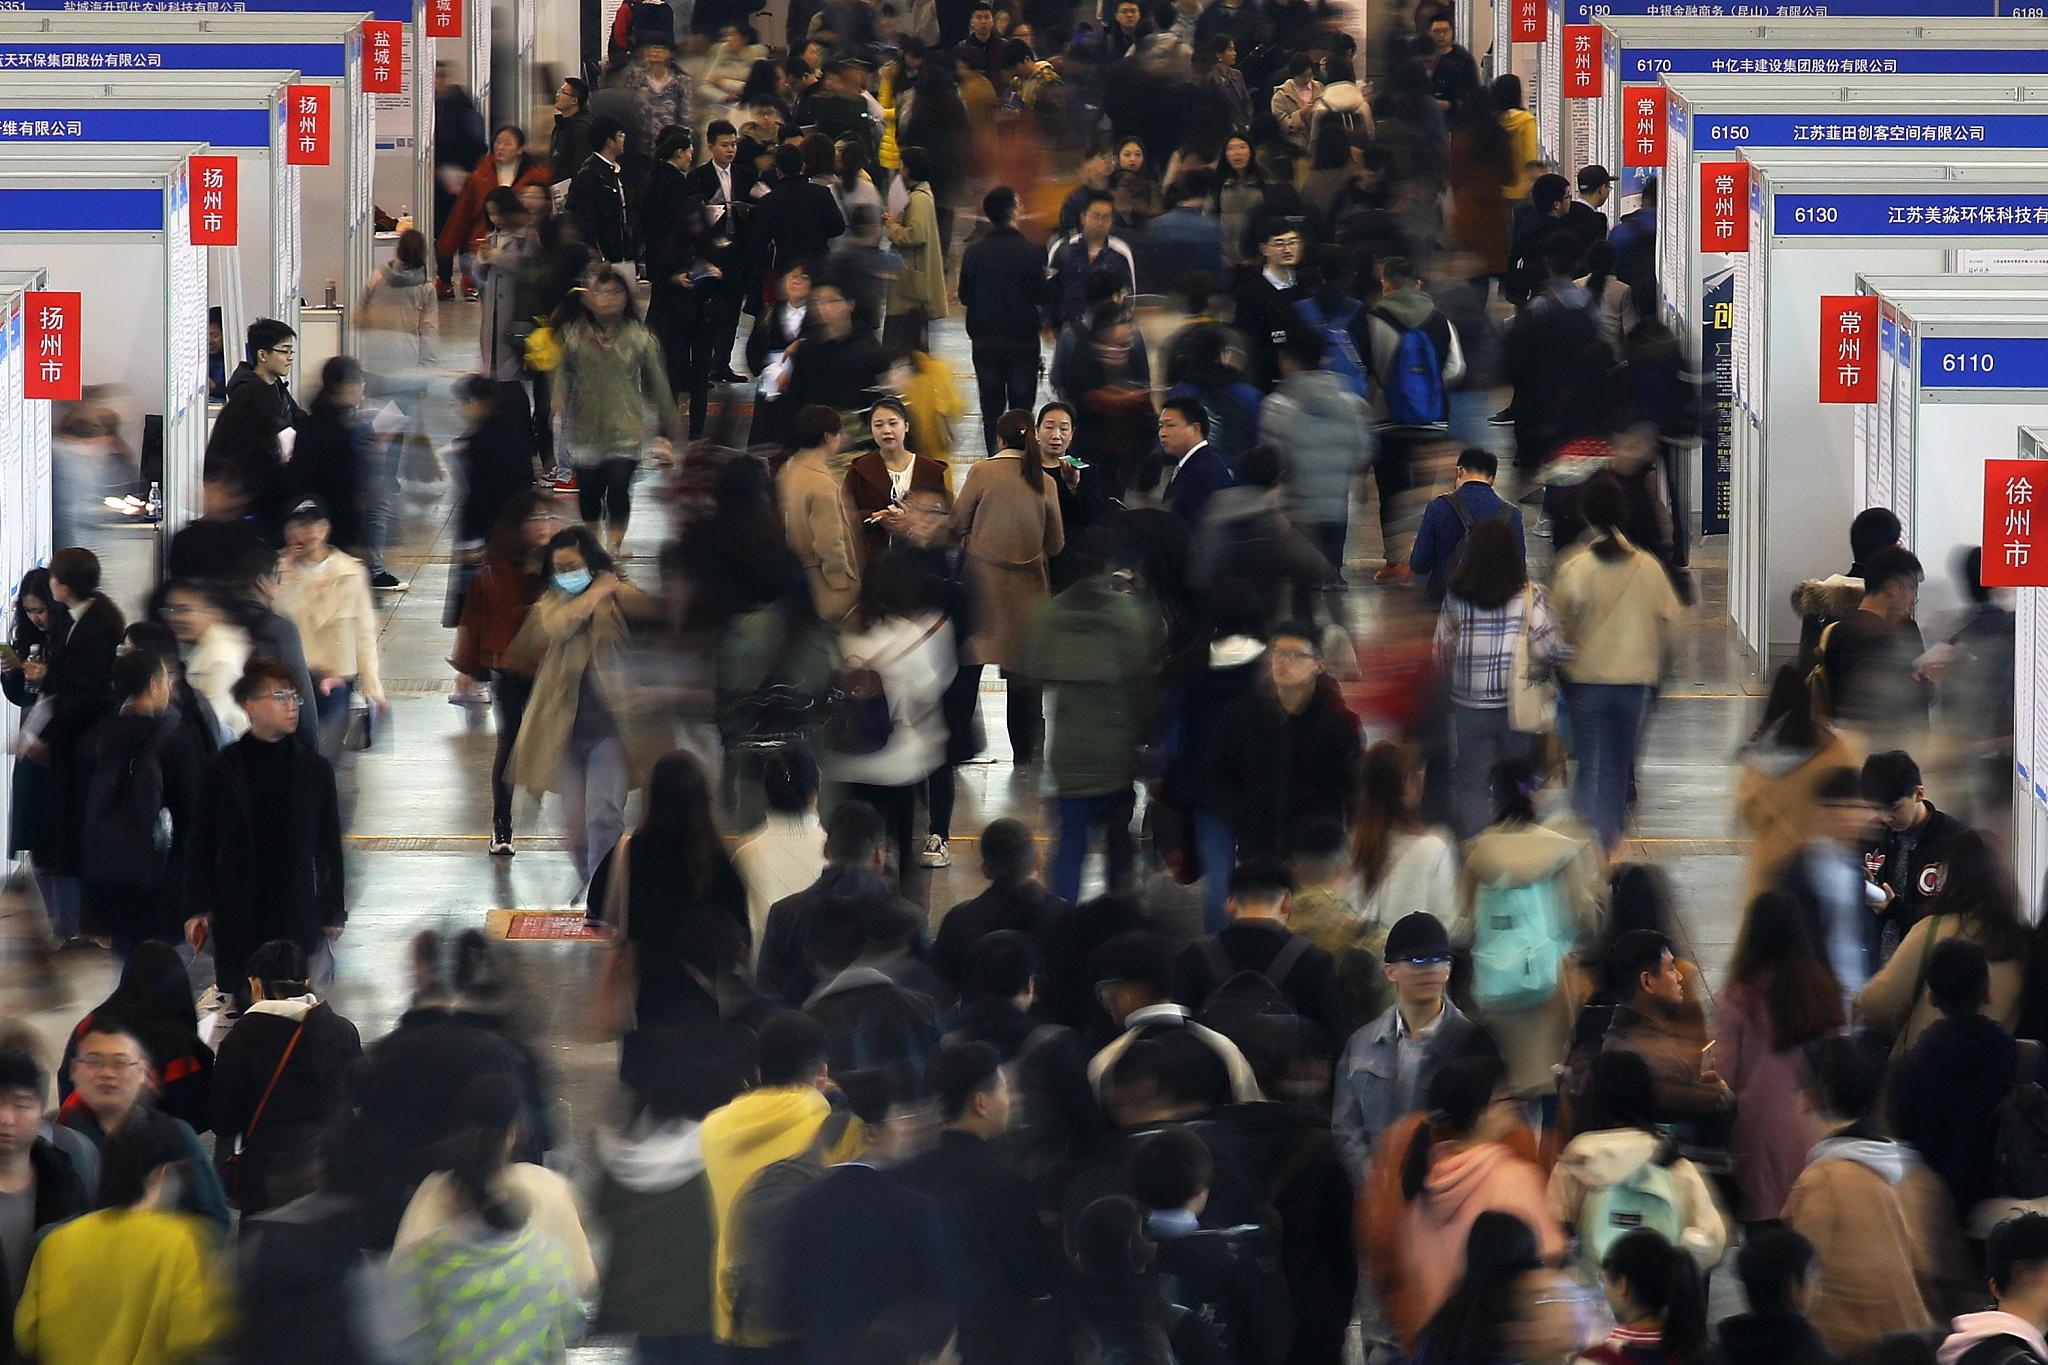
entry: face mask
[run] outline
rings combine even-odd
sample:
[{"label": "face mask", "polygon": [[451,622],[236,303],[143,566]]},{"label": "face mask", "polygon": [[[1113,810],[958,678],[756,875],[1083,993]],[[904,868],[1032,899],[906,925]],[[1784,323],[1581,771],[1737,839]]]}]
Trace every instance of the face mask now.
[{"label": "face mask", "polygon": [[568,572],[559,572],[553,575],[553,583],[557,589],[570,596],[577,596],[589,588],[593,581],[593,575],[586,567]]}]

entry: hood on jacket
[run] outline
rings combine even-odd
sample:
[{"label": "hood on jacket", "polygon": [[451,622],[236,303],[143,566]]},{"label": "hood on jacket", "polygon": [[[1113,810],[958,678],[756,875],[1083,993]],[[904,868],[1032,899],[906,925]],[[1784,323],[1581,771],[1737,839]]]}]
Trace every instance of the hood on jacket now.
[{"label": "hood on jacket", "polygon": [[398,289],[422,287],[428,282],[424,267],[418,269],[401,266],[394,262],[387,262],[380,269],[387,287]]},{"label": "hood on jacket", "polygon": [[1346,410],[1357,403],[1356,396],[1343,377],[1333,371],[1316,369],[1300,371],[1281,380],[1278,393],[1298,405],[1305,414],[1325,418],[1338,418],[1346,415]]},{"label": "hood on jacket", "polygon": [[813,1086],[764,1087],[743,1093],[711,1117],[717,1121],[700,1138],[706,1146],[730,1157],[737,1163],[748,1163],[756,1150],[782,1139],[793,1127],[814,1125],[825,1118],[830,1105]]},{"label": "hood on jacket", "polygon": [[1655,1156],[1663,1140],[1655,1134],[1639,1129],[1611,1129],[1581,1133],[1572,1140],[1560,1157],[1558,1165],[1587,1187],[1602,1187],[1619,1183]]},{"label": "hood on jacket", "polygon": [[1362,111],[1366,103],[1362,90],[1355,82],[1335,82],[1325,86],[1320,97],[1322,105],[1328,110],[1338,113],[1353,113]]},{"label": "hood on jacket", "polygon": [[1448,1152],[1433,1159],[1424,1187],[1423,1197],[1428,1216],[1439,1225],[1447,1225],[1457,1220],[1466,1209],[1475,1204],[1488,1205],[1498,1188],[1500,1177],[1518,1158],[1499,1142],[1483,1142],[1467,1148]]},{"label": "hood on jacket", "polygon": [[1421,289],[1407,288],[1384,294],[1375,307],[1375,311],[1393,319],[1406,329],[1413,329],[1421,326],[1436,309],[1434,301]]},{"label": "hood on jacket", "polygon": [[314,994],[309,993],[303,996],[261,1000],[252,1004],[246,1013],[275,1015],[287,1019],[296,1024],[302,1021],[320,1003]]},{"label": "hood on jacket", "polygon": [[1863,596],[1862,580],[1839,575],[1833,575],[1826,579],[1801,581],[1792,591],[1790,600],[1794,611],[1801,615],[1822,615],[1840,618],[1857,609]]},{"label": "hood on jacket", "polygon": [[1233,668],[1248,664],[1259,658],[1267,648],[1265,642],[1257,637],[1245,636],[1229,636],[1212,642],[1209,648],[1209,666],[1212,670]]},{"label": "hood on jacket", "polygon": [[1897,1186],[1920,1161],[1917,1153],[1910,1145],[1876,1138],[1844,1135],[1822,1140],[1812,1148],[1807,1159],[1809,1166],[1831,1160],[1850,1161],[1863,1166],[1877,1174],[1890,1185]]},{"label": "hood on jacket", "polygon": [[1054,598],[1043,619],[1039,671],[1044,681],[1063,683],[1118,683],[1124,681],[1126,650],[1110,646],[1131,634],[1141,609],[1133,598],[1117,590],[1101,577],[1079,581]]},{"label": "hood on jacket", "polygon": [[250,362],[244,361],[238,365],[225,382],[224,395],[230,396],[238,389],[246,384],[267,384],[274,385],[275,381],[259,375]]},{"label": "hood on jacket", "polygon": [[1568,830],[1545,823],[1490,829],[1466,842],[1464,853],[1467,872],[1479,883],[1500,886],[1524,885],[1555,874],[1583,853],[1588,839]]},{"label": "hood on jacket", "polygon": [[1940,1365],[1953,1365],[1972,1349],[1986,1340],[2001,1336],[2009,1336],[2023,1341],[2037,1358],[2048,1359],[2048,1339],[2028,1321],[2016,1315],[2001,1311],[1992,1310],[1960,1315],[1953,1320],[1953,1332],[1938,1349],[1937,1360]]},{"label": "hood on jacket", "polygon": [[629,1191],[646,1194],[661,1193],[678,1188],[699,1176],[704,1168],[700,1122],[685,1117],[636,1131],[599,1130],[597,1141],[598,1157],[606,1174]]}]

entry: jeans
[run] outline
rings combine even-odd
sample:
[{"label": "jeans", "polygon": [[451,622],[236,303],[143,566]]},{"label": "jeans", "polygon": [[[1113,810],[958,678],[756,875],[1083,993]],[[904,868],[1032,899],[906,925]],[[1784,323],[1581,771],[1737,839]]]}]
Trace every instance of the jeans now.
[{"label": "jeans", "polygon": [[1228,821],[1219,811],[1196,807],[1189,812],[1198,861],[1203,879],[1204,931],[1211,933],[1219,932],[1227,922],[1226,906],[1229,881],[1235,865],[1234,837]]},{"label": "jeans", "polygon": [[1491,781],[1492,769],[1502,758],[1525,754],[1529,739],[1510,728],[1508,707],[1477,707],[1454,701],[1451,705],[1451,763],[1453,806],[1460,838],[1471,838],[1492,824],[1494,815]]},{"label": "jeans", "polygon": [[491,704],[496,728],[496,741],[491,773],[493,832],[503,830],[509,834],[512,824],[514,792],[505,775],[533,685],[531,678],[501,670],[491,670]]},{"label": "jeans", "polygon": [[1603,847],[1610,850],[1620,841],[1627,814],[1630,785],[1651,690],[1648,685],[1571,683],[1565,687],[1576,773],[1572,788],[1574,809],[1600,837]]},{"label": "jeans", "polygon": [[316,683],[314,701],[318,721],[319,751],[332,765],[339,763],[346,734],[354,688],[354,681],[344,680],[330,692],[322,692]]},{"label": "jeans", "polygon": [[385,572],[385,554],[396,517],[398,496],[397,475],[402,446],[399,439],[372,436],[364,441],[365,477],[362,505],[364,537],[364,555],[371,576]]},{"label": "jeans", "polygon": [[1135,805],[1135,789],[1101,795],[1056,798],[1058,833],[1051,877],[1051,890],[1070,903],[1079,903],[1083,869],[1093,829],[1099,825],[1103,830],[1107,864],[1106,883],[1111,891],[1130,886],[1135,863],[1135,846],[1130,827]]},{"label": "jeans", "polygon": [[624,809],[628,794],[628,776],[622,742],[614,735],[594,741],[572,739],[562,758],[559,781],[568,846],[580,881],[586,884],[597,866],[624,833]]},{"label": "jeans", "polygon": [[37,869],[34,876],[48,916],[52,933],[60,940],[78,937],[81,919],[82,879],[78,876],[47,873]]},{"label": "jeans", "polygon": [[1390,431],[1382,434],[1377,458],[1372,467],[1379,503],[1379,515],[1386,561],[1390,565],[1407,563],[1409,544],[1406,497],[1413,487],[1413,456],[1421,438],[1416,433]]},{"label": "jeans", "polygon": [[972,355],[987,450],[992,456],[998,448],[996,429],[998,421],[1004,412],[1017,409],[1029,409],[1035,401],[1039,368],[1039,348],[1034,342],[1030,347],[972,347]]}]

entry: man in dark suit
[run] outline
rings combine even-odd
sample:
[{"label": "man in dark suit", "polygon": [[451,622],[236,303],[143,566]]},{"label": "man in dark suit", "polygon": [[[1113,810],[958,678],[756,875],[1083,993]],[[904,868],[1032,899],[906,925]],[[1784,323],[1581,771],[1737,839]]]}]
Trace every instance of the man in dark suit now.
[{"label": "man in dark suit", "polygon": [[1038,1224],[1036,1203],[1028,1180],[999,1156],[994,1144],[1011,1126],[1014,1103],[1012,1086],[995,1048],[984,1042],[962,1042],[942,1047],[931,1070],[944,1124],[937,1147],[909,1161],[901,1171],[904,1183],[937,1205],[947,1263],[951,1268],[959,1351],[964,1365],[1002,1365],[1029,1360],[1031,1301],[1051,1290],[1054,1266]]},{"label": "man in dark suit", "polygon": [[1171,398],[1162,407],[1158,421],[1160,447],[1175,466],[1164,494],[1165,506],[1193,527],[1198,526],[1209,499],[1217,492],[1235,482],[1229,468],[1208,443],[1208,416],[1201,404],[1192,398]]},{"label": "man in dark suit", "polygon": [[747,236],[757,201],[763,195],[752,165],[739,158],[740,137],[732,122],[722,119],[709,123],[705,134],[707,159],[691,171],[687,179],[689,191],[703,201],[709,215],[710,234],[705,255],[718,274],[698,282],[704,329],[703,351],[710,361],[710,382],[731,382],[740,378],[731,369],[730,359],[737,331],[743,299]]},{"label": "man in dark suit", "polygon": [[632,258],[632,239],[620,166],[626,145],[626,129],[614,118],[598,115],[590,124],[592,153],[572,179],[564,209],[582,241],[609,262],[620,263]]},{"label": "man in dark suit", "polygon": [[983,207],[990,231],[965,249],[959,275],[959,296],[963,306],[983,418],[986,449],[992,455],[997,448],[995,427],[1002,412],[1031,406],[1036,391],[1040,353],[1039,320],[1048,293],[1041,251],[1014,227],[1018,196],[1010,187],[1000,185],[984,196]]},{"label": "man in dark suit", "polygon": [[844,233],[846,222],[830,189],[805,177],[802,152],[795,145],[785,144],[776,151],[775,164],[779,181],[760,202],[759,216],[772,247],[772,270],[779,275],[788,263],[824,256],[830,241]]}]

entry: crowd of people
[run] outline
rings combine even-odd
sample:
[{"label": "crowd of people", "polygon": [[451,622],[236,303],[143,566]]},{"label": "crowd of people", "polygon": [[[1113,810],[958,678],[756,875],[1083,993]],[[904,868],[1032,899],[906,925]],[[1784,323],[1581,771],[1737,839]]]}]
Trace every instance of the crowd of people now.
[{"label": "crowd of people", "polygon": [[[484,124],[441,72],[433,236],[406,226],[358,307],[361,353],[325,361],[300,406],[292,329],[259,319],[218,383],[202,517],[168,537],[158,584],[105,583],[94,551],[72,544],[18,585],[0,685],[18,711],[6,897],[49,924],[28,955],[111,950],[120,984],[52,1049],[28,1027],[0,1023],[0,1250],[14,1359],[72,1361],[560,1361],[578,1340],[625,1339],[644,1362],[1028,1365],[1825,1365],[1830,1362],[2048,1363],[2048,939],[2030,926],[1999,834],[2010,785],[2013,615],[1961,565],[1972,608],[1932,650],[1916,614],[1923,569],[1882,507],[1856,518],[1847,573],[1798,587],[1807,634],[1730,765],[1747,868],[1694,911],[1736,924],[1726,972],[1704,970],[1666,874],[1628,839],[1636,806],[1667,797],[1640,756],[1694,608],[1686,457],[1707,405],[1655,298],[1656,184],[1620,211],[1608,171],[1543,164],[1515,76],[1486,83],[1436,0],[1365,26],[1320,0],[1120,0],[1096,12],[1010,1],[791,0],[760,12],[627,0],[585,72],[560,82],[550,137]],[[490,856],[519,852],[522,792],[562,829],[595,974],[548,990],[482,929],[418,935],[397,1027],[370,1041],[327,998],[350,905],[343,833],[387,719],[377,594],[398,588],[406,488],[453,477],[447,629],[458,700],[492,723]],[[570,1036],[616,1048],[617,1118],[583,1141],[561,1123],[554,1052]],[[957,830],[961,768],[989,754],[1013,763],[1019,809]],[[442,326],[474,324],[479,365],[448,388]],[[426,433],[451,398],[461,435],[438,453]]]}]

